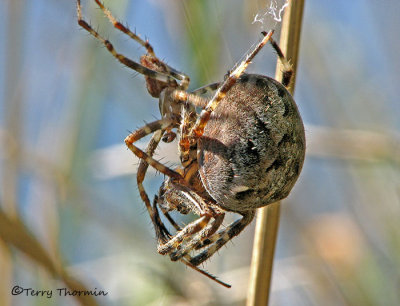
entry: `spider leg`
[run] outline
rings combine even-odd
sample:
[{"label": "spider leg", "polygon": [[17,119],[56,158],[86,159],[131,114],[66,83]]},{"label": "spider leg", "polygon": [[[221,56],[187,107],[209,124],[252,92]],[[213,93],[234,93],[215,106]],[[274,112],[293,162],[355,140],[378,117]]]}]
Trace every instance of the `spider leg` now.
[{"label": "spider leg", "polygon": [[[156,208],[152,208],[149,198],[144,188],[143,183],[149,164],[141,158],[140,160],[137,172],[137,184],[141,198],[144,202],[153,224],[155,229],[156,235],[158,239],[164,239],[166,242],[171,236],[159,217],[158,212]],[[165,131],[166,130],[157,130],[153,135],[147,146],[146,150],[146,154],[151,157],[153,156],[154,152],[158,145]]]},{"label": "spider leg", "polygon": [[[228,283],[223,282],[213,275],[204,270],[201,269],[193,265],[185,260],[185,259],[182,258],[179,260],[187,266],[193,269],[207,277],[216,282],[230,289],[231,285],[227,284]],[[187,239],[185,238],[190,236],[195,233],[195,231],[191,231],[194,229],[192,228],[186,232],[186,237],[185,234],[182,236],[185,236],[182,241]],[[158,242],[159,248],[168,244],[162,241],[158,240]],[[154,207],[153,205],[155,211],[159,211],[158,210],[156,206],[157,197],[156,195],[154,203]],[[181,242],[177,241],[176,240],[176,245],[177,245],[176,249],[179,249],[180,247]],[[176,222],[172,219],[173,223],[175,223]],[[166,217],[168,215],[167,211],[166,213]],[[170,255],[171,259],[173,258]],[[158,212],[157,214],[157,218],[158,216]],[[209,218],[208,216],[207,219]]]},{"label": "spider leg", "polygon": [[[181,228],[171,216],[169,213],[170,212],[166,209],[163,209],[163,207],[161,207],[161,210],[164,215],[166,218],[175,229],[176,231],[180,231],[181,229]],[[156,195],[153,202],[153,208],[157,213],[158,214],[158,209],[157,205],[159,201],[159,197]],[[162,189],[164,184],[163,184],[160,189],[159,194],[161,196],[163,196],[164,192]],[[168,234],[167,238],[171,238],[171,234],[170,236],[168,232]],[[166,242],[168,240],[163,240],[163,242]]]},{"label": "spider leg", "polygon": [[287,88],[288,88],[292,79],[294,73],[293,69],[291,65],[285,57],[282,51],[277,43],[270,37],[270,42],[272,46],[278,55],[283,67],[282,80],[278,80]]},{"label": "spider leg", "polygon": [[157,196],[155,196],[153,203],[153,208],[152,212],[153,212],[152,216],[152,220],[155,230],[158,244],[159,243],[164,243],[170,240],[172,236],[167,229],[161,219],[159,214],[156,202],[157,202]]},{"label": "spider leg", "polygon": [[[117,29],[121,31],[133,39],[145,48],[146,48],[147,52],[154,57],[156,57],[155,53],[153,48],[147,40],[145,41],[140,38],[137,34],[133,33],[130,29],[119,22],[116,19],[111,13],[104,5],[100,0],[94,0],[101,9],[105,15],[113,25]],[[188,76],[178,71],[166,64],[168,71],[167,73],[171,75],[175,78],[181,81],[180,87],[184,89],[188,87],[190,80]]]},{"label": "spider leg", "polygon": [[[213,275],[195,266],[194,266],[185,260],[184,259],[180,259],[181,262],[200,273],[214,281],[230,289],[231,285],[227,284],[228,283],[223,282]],[[155,218],[159,220],[157,221],[161,224],[162,224],[161,220],[159,219],[158,210],[156,205],[158,197],[156,196],[153,203],[153,208],[155,212]],[[177,230],[181,230],[179,227],[172,218],[168,220],[173,224]],[[162,245],[163,241],[160,240],[161,236],[157,236],[159,245]],[[168,212],[165,211],[164,214],[166,215],[167,219],[169,216]],[[166,229],[166,231],[169,235],[168,231]]]},{"label": "spider leg", "polygon": [[[197,163],[197,141],[190,142],[189,138],[189,134],[192,127],[197,118],[197,114],[193,106],[189,103],[185,103],[182,107],[181,113],[180,136],[179,144],[180,152],[180,160],[187,173],[191,167],[194,171],[191,172],[197,172],[198,168]],[[185,179],[191,179],[186,174],[185,175]],[[194,165],[193,162],[197,164]]]},{"label": "spider leg", "polygon": [[163,213],[164,215],[171,224],[174,227],[176,231],[180,231],[182,229],[175,221],[170,215],[167,211],[163,211]]},{"label": "spider leg", "polygon": [[[137,185],[142,199],[147,209],[152,221],[155,228],[157,238],[164,242],[165,242],[172,237],[161,220],[159,216],[157,206],[156,208],[157,198],[156,196],[153,203],[153,209],[151,206],[149,198],[144,188],[143,183],[149,164],[143,159],[140,159],[137,174]],[[165,129],[160,129],[155,132],[152,137],[147,146],[146,150],[146,154],[150,157],[152,157],[164,133]],[[167,219],[174,227],[178,231],[182,230],[177,223],[173,219],[169,214],[168,211],[162,210]]]},{"label": "spider leg", "polygon": [[190,104],[193,106],[203,108],[208,104],[209,101],[210,100],[200,96],[196,93],[190,93],[183,90],[182,90],[177,89],[172,92],[171,98],[175,101],[179,103],[186,104]]},{"label": "spider leg", "polygon": [[180,261],[189,267],[204,275],[212,280],[213,280],[223,286],[227,288],[231,288],[231,285],[224,282],[223,282],[213,275],[195,266],[183,259],[180,260]]},{"label": "spider leg", "polygon": [[229,75],[218,89],[211,100],[209,102],[206,107],[201,113],[190,133],[190,138],[195,139],[199,138],[203,135],[205,126],[210,118],[211,114],[215,109],[221,100],[225,97],[226,93],[230,90],[251,62],[255,56],[262,48],[268,41],[272,37],[273,31],[267,33],[263,32],[264,37],[253,49],[246,57]]},{"label": "spider leg", "polygon": [[163,118],[163,119],[152,122],[132,133],[125,138],[125,142],[127,146],[137,157],[153,167],[160,172],[166,175],[175,179],[179,180],[183,178],[181,174],[167,167],[153,158],[137,147],[133,143],[135,142],[149,134],[150,134],[158,130],[164,130],[171,127],[173,125],[173,121],[168,118]]},{"label": "spider leg", "polygon": [[194,191],[187,187],[171,180],[167,179],[162,186],[156,201],[163,211],[171,211],[176,210],[183,214],[186,214],[192,212],[200,216],[200,218],[188,224],[166,243],[160,242],[158,248],[159,253],[163,255],[175,252],[182,248],[183,242],[191,240],[193,235],[203,230],[207,225],[212,217],[218,221],[211,221],[211,228],[208,229],[201,234],[202,237],[206,237],[214,233],[218,224],[212,224],[222,222],[221,215],[223,215],[222,210],[209,201],[204,199]]},{"label": "spider leg", "polygon": [[147,40],[145,41],[140,38],[137,34],[133,33],[130,29],[119,22],[116,19],[112,14],[104,5],[101,1],[97,0],[95,0],[95,1],[99,7],[100,7],[104,14],[112,24],[115,28],[121,31],[133,39],[145,48],[146,48],[147,52],[152,55],[155,56],[155,54],[153,48]]},{"label": "spider leg", "polygon": [[191,92],[193,94],[200,95],[215,91],[215,89],[216,91],[221,84],[221,83],[217,82],[219,83],[212,83],[199,88]]},{"label": "spider leg", "polygon": [[214,234],[221,225],[226,214],[222,214],[217,216],[201,231],[191,240],[182,248],[170,253],[171,260],[175,261],[179,259],[180,259],[186,255],[191,251],[195,249],[198,249],[206,245],[202,244],[203,240],[209,237]]},{"label": "spider leg", "polygon": [[[191,171],[188,169],[194,169],[193,172],[197,172],[198,168],[197,161],[197,140],[190,137],[190,134],[197,119],[197,114],[193,106],[198,106],[203,109],[208,105],[208,100],[198,95],[215,89],[218,87],[219,83],[213,83],[198,89],[194,92],[190,93],[174,90],[175,96],[174,95],[175,100],[181,99],[181,100],[185,101],[182,107],[181,113],[180,138],[179,144],[180,150],[180,159],[182,164],[187,171]],[[185,172],[185,180],[187,176]]]},{"label": "spider leg", "polygon": [[212,236],[204,240],[204,244],[211,244],[206,249],[199,254],[193,257],[188,256],[190,255],[185,255],[184,258],[193,265],[196,266],[200,264],[206,260],[210,257],[231,239],[239,234],[253,219],[255,215],[255,210],[251,210],[241,214],[242,218],[236,221],[231,224],[226,228],[218,232]]},{"label": "spider leg", "polygon": [[175,250],[180,248],[182,243],[187,240],[191,238],[194,234],[202,230],[209,222],[212,216],[205,215],[187,225],[180,231],[168,241],[165,243],[159,243],[157,251],[161,254],[165,255]]},{"label": "spider leg", "polygon": [[81,4],[80,0],[77,0],[77,8],[78,24],[87,31],[104,45],[109,52],[119,61],[126,66],[150,78],[167,84],[170,86],[175,87],[177,84],[175,78],[170,75],[147,68],[140,64],[135,62],[121,54],[116,51],[111,42],[102,37],[99,33],[92,28],[89,23],[88,23],[83,19],[82,14]]}]

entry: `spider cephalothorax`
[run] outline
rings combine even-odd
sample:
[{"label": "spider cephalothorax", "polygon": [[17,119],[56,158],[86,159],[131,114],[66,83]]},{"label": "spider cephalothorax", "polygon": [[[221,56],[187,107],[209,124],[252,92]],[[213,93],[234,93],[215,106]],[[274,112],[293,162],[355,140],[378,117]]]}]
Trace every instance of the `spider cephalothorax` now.
[{"label": "spider cephalothorax", "polygon": [[[191,92],[186,91],[190,81],[189,77],[167,65],[156,56],[151,45],[117,21],[99,0],[95,1],[113,25],[143,46],[148,52],[140,58],[140,64],[135,62],[116,52],[112,44],[101,36],[82,18],[80,0],[77,0],[78,23],[106,46],[107,50],[122,63],[145,76],[147,88],[151,96],[159,98],[161,119],[148,124],[132,133],[125,140],[126,145],[140,160],[137,175],[137,182],[141,197],[145,204],[153,223],[158,241],[158,252],[180,261],[224,285],[228,286],[196,267],[210,257],[228,241],[238,234],[253,220],[256,209],[284,198],[288,195],[300,173],[304,159],[305,143],[303,123],[294,100],[286,88],[290,82],[293,71],[272,36],[273,32],[263,33],[263,38],[239,64],[227,74],[221,82],[208,85]],[[281,83],[269,77],[243,73],[253,58],[269,40],[284,65],[283,77]],[[171,142],[179,134],[179,150],[181,166],[174,170],[153,159],[154,152],[161,140]],[[167,176],[152,204],[142,184],[149,165]],[[170,215],[171,210],[182,214],[193,213],[200,217],[184,227],[179,226]],[[223,228],[221,227],[226,211],[241,214],[242,218]],[[145,152],[135,146],[135,142],[149,134],[153,134]],[[171,234],[159,216],[159,209],[176,230],[176,234]],[[205,98],[201,95],[207,92],[214,92],[212,98]],[[200,113],[195,112],[197,108],[201,109]]]}]

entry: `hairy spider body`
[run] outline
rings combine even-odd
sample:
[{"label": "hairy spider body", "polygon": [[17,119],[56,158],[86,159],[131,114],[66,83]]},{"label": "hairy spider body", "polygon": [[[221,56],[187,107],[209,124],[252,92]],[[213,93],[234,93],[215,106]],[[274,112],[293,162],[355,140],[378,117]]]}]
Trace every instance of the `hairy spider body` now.
[{"label": "hairy spider body", "polygon": [[[169,66],[158,58],[149,42],[144,40],[117,21],[99,0],[94,0],[115,28],[121,31],[146,48],[147,53],[140,58],[140,64],[117,52],[111,43],[105,39],[82,18],[81,3],[77,0],[78,24],[103,44],[116,59],[128,67],[144,75],[148,92],[153,97],[158,98],[161,118],[144,126],[127,136],[125,140],[126,145],[140,160],[137,175],[137,186],[155,229],[158,242],[158,252],[164,255],[168,254],[172,260],[178,260],[225,286],[229,286],[197,267],[240,232],[253,220],[256,209],[284,198],[288,195],[299,175],[304,160],[305,144],[303,124],[295,103],[287,90],[293,71],[278,46],[272,38],[273,31],[263,33],[263,38],[253,47],[244,60],[228,73],[222,82],[208,85],[188,93],[189,77]],[[269,40],[284,65],[282,83],[265,76],[243,73],[254,57]],[[161,140],[171,143],[177,134],[179,138],[179,151],[181,166],[172,170],[152,157]],[[167,176],[152,204],[142,184],[149,165]],[[171,210],[182,214],[193,213],[200,217],[182,228],[170,215]],[[226,212],[239,213],[243,217],[223,228],[222,224]],[[144,152],[136,146],[135,142],[149,134],[153,134]],[[176,231],[175,235],[171,234],[160,217],[159,209]],[[201,96],[207,92],[214,92],[212,99]],[[201,113],[195,112],[200,107]]]},{"label": "hairy spider body", "polygon": [[214,111],[199,142],[198,158],[201,180],[210,196],[215,200],[218,206],[229,211],[239,212],[261,207],[284,198],[288,195],[299,175],[304,159],[304,128],[296,105],[290,94],[282,84],[273,79],[261,75],[243,74]]},{"label": "hairy spider body", "polygon": [[[162,254],[170,254],[172,260],[177,260],[183,257],[194,265],[198,265],[211,256],[229,240],[240,233],[253,219],[256,208],[262,207],[287,197],[299,176],[304,160],[305,146],[304,127],[295,102],[285,86],[273,79],[262,75],[242,74],[212,113],[202,135],[193,146],[197,148],[196,167],[193,173],[186,172],[185,178],[189,183],[191,190],[169,178],[163,183],[156,201],[164,212],[176,210],[184,214],[192,211],[200,216],[213,217],[217,224],[222,222],[225,212],[229,211],[241,214],[242,218],[218,232],[216,223],[208,226],[209,218],[201,220],[190,228],[193,232],[185,234],[160,245],[158,250]],[[188,255],[191,251],[201,249],[207,246],[205,250],[193,257]],[[198,238],[188,238],[195,233],[199,233]]]}]

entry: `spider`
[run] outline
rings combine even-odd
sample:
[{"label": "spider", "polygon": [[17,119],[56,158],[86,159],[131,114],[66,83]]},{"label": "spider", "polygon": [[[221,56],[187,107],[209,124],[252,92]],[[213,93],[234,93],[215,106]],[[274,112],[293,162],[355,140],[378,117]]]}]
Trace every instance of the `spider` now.
[{"label": "spider", "polygon": [[[300,173],[304,161],[305,147],[304,127],[295,102],[287,89],[294,72],[279,47],[272,37],[273,31],[263,33],[263,37],[239,64],[226,75],[223,81],[207,85],[191,92],[187,91],[190,81],[189,77],[166,64],[157,57],[151,45],[115,19],[109,10],[98,0],[94,0],[113,26],[133,39],[145,48],[147,53],[141,56],[139,64],[117,52],[113,45],[90,26],[82,17],[80,0],[77,0],[78,24],[103,44],[117,60],[145,77],[147,90],[152,97],[158,98],[161,118],[140,128],[126,137],[125,144],[140,160],[137,173],[137,186],[155,229],[159,254],[168,255],[174,261],[179,260],[223,285],[230,286],[197,267],[243,230],[254,218],[256,209],[285,198],[293,187]],[[281,83],[266,76],[243,73],[251,61],[267,42],[271,43],[284,67]],[[152,157],[161,140],[170,143],[179,134],[179,151],[181,166],[171,169]],[[167,176],[152,204],[142,184],[149,165]],[[192,213],[199,215],[197,219],[183,227],[179,226],[171,216],[170,211],[177,211],[182,214]],[[222,223],[227,211],[243,216],[223,229]],[[135,146],[135,142],[149,134],[153,134],[145,151]],[[177,232],[172,236],[160,217],[160,210]],[[213,93],[212,98],[205,98],[204,93]]]}]

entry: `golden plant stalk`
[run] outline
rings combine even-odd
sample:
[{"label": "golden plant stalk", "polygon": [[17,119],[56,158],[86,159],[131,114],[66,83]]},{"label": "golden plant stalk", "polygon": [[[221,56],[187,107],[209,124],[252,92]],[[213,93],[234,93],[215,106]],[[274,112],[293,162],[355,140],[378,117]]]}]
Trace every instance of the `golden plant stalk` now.
[{"label": "golden plant stalk", "polygon": [[[248,293],[247,300],[247,306],[260,305],[268,305],[272,273],[273,261],[280,216],[280,202],[276,202],[260,209],[259,209],[257,217],[255,235]],[[293,94],[295,83],[301,27],[304,4],[304,0],[291,0],[284,14],[281,31],[281,36],[279,45],[286,57],[290,62],[293,67],[294,75],[288,90]],[[280,61],[278,60],[275,77],[278,81],[282,79],[282,69]]]},{"label": "golden plant stalk", "polygon": [[[32,234],[18,217],[11,218],[0,208],[0,239],[8,247],[12,246],[23,253],[46,270],[49,274],[52,277],[63,281],[70,291],[90,291],[82,283],[68,274],[61,262],[57,259],[53,259],[51,255]],[[98,305],[95,299],[90,295],[77,295],[73,297],[81,305],[90,306],[94,306]],[[0,201],[0,207],[3,206]]]}]

